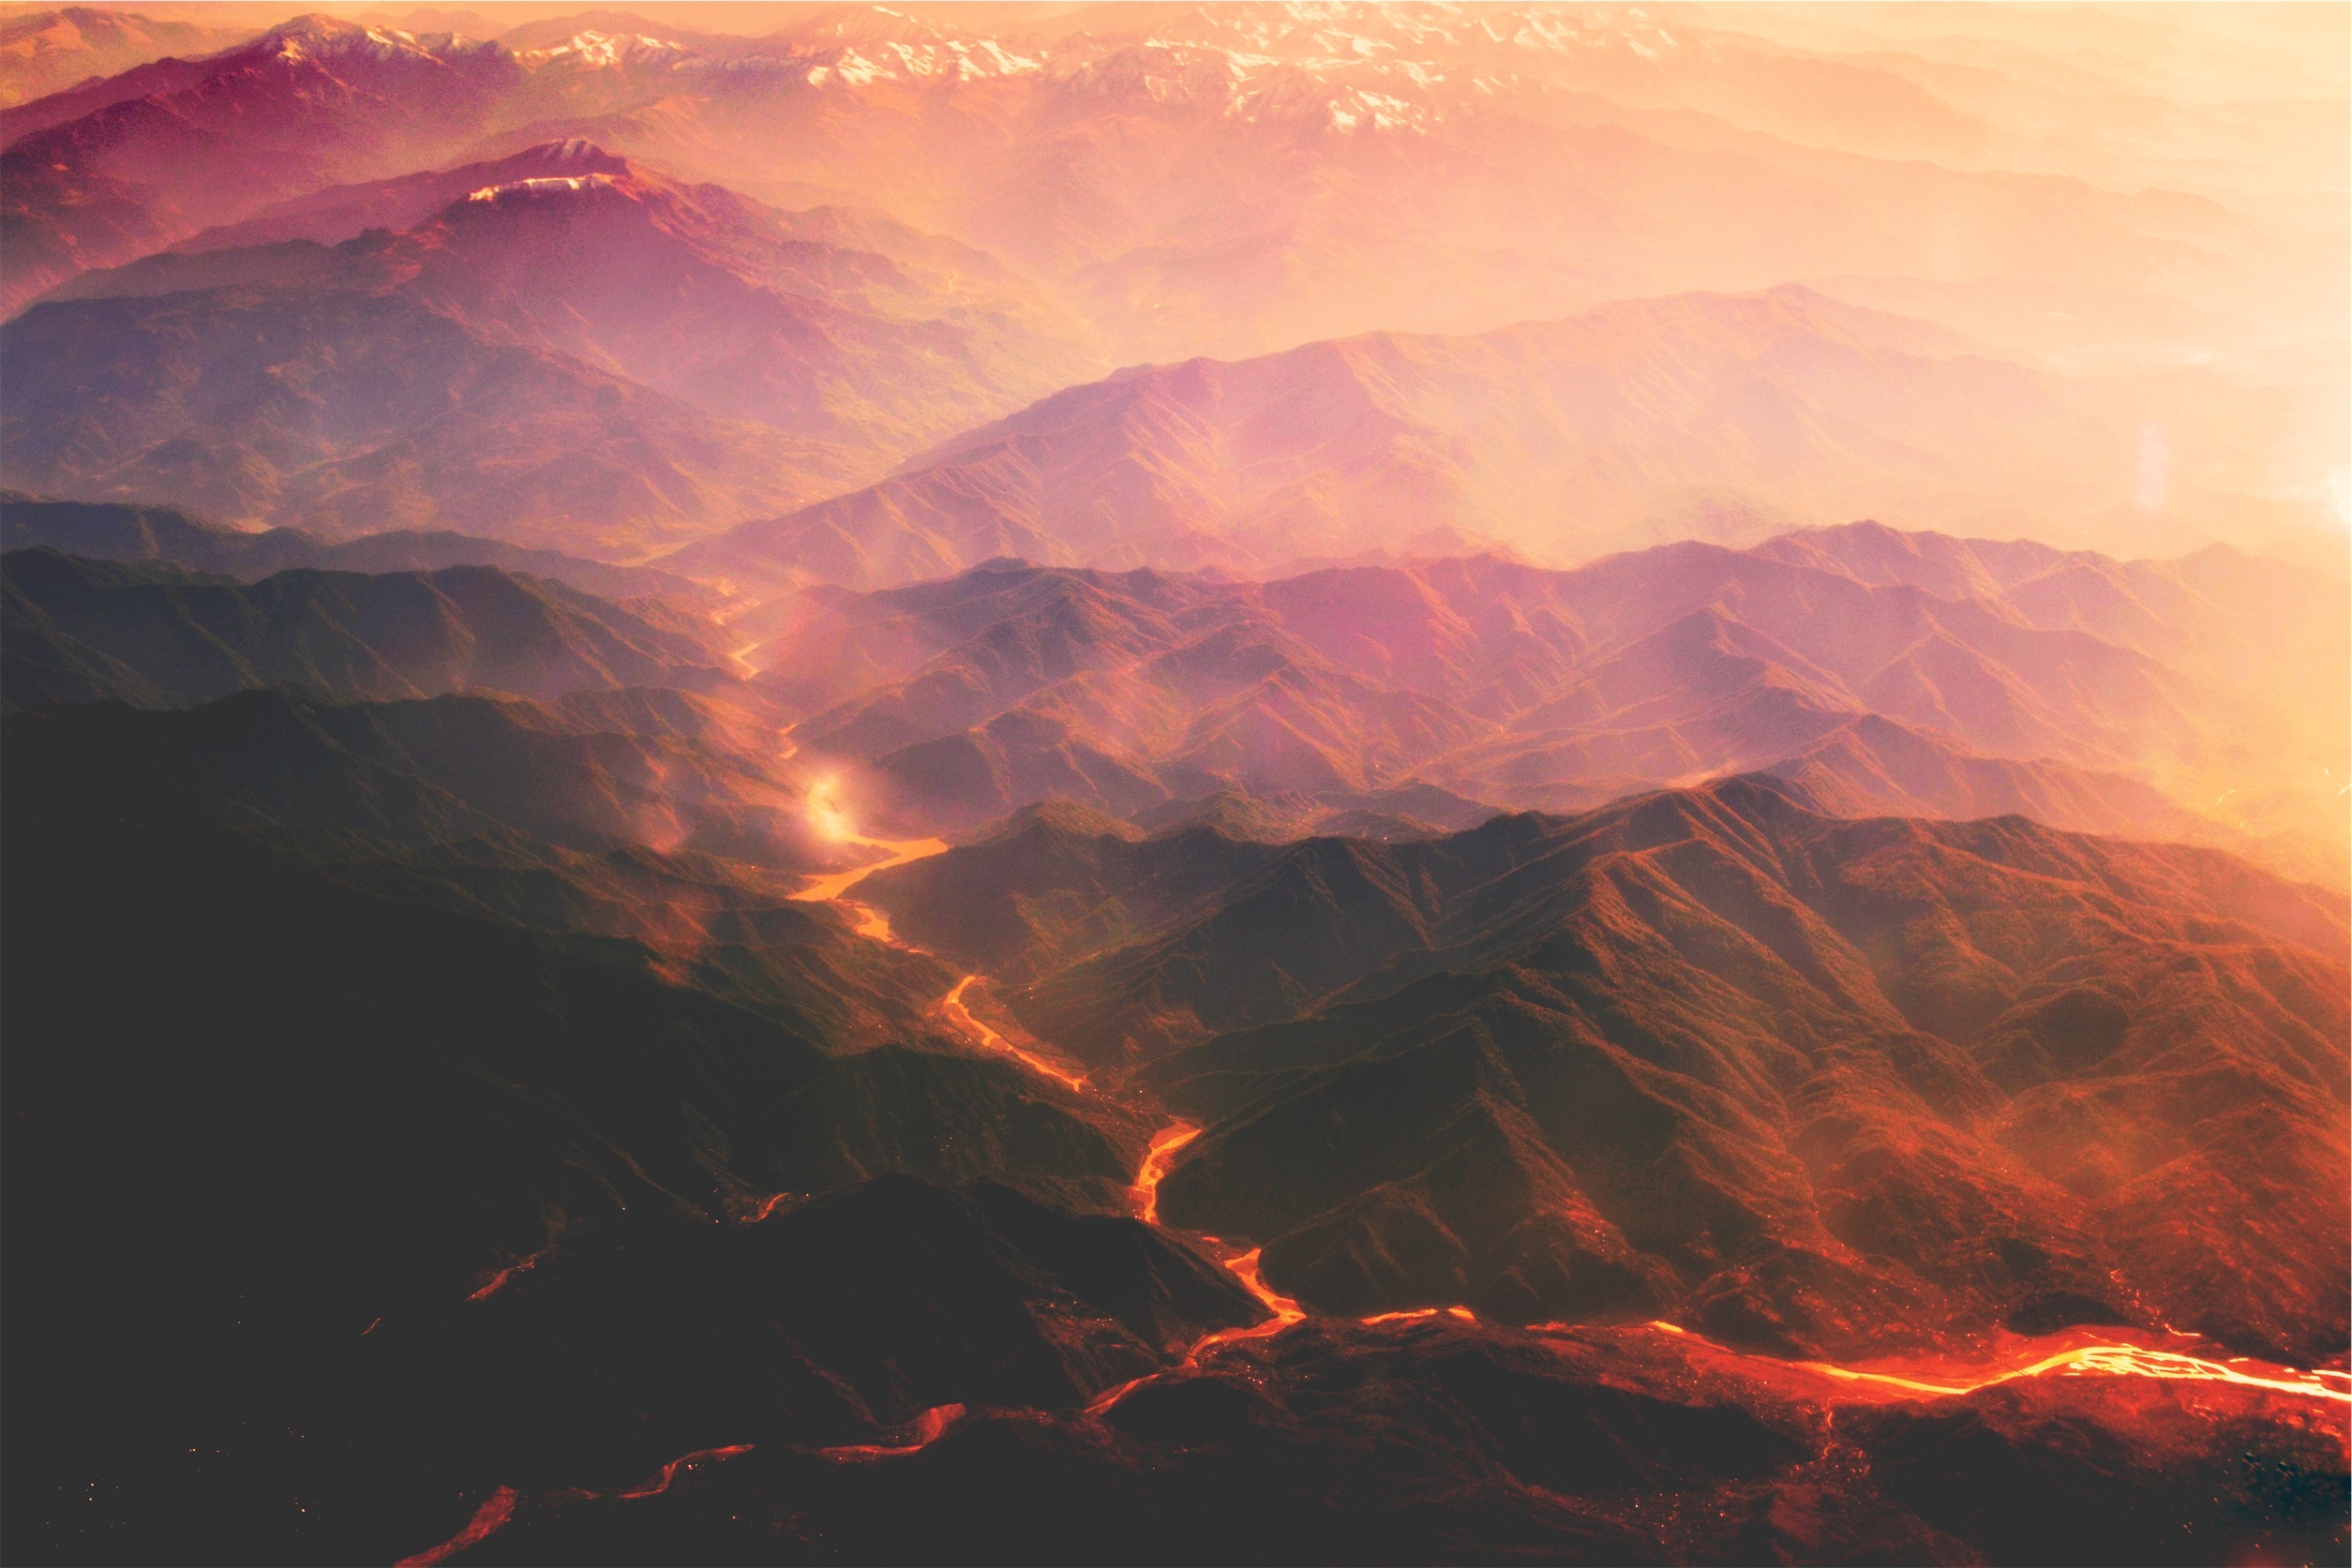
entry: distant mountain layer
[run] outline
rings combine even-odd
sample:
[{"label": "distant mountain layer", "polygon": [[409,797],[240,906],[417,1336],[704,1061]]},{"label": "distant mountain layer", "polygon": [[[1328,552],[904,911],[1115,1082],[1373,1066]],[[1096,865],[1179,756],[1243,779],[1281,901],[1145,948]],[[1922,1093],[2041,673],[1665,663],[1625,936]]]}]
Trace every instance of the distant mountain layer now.
[{"label": "distant mountain layer", "polygon": [[[567,173],[563,158],[626,157],[809,215],[777,231],[834,253],[784,291],[851,313],[742,311],[746,342],[658,351],[629,374],[709,411],[764,421],[805,381],[791,435],[849,448],[719,457],[730,438],[632,411],[644,452],[606,482],[645,518],[637,546],[791,513],[1117,362],[1158,369],[985,438],[1052,457],[1133,421],[1124,494],[1143,515],[1085,529],[1087,564],[1277,561],[1450,530],[1571,556],[1700,529],[1736,535],[1869,514],[1950,527],[1992,509],[2082,537],[2255,538],[2321,515],[2326,474],[2341,467],[2342,226],[2314,193],[2341,184],[2322,107],[2342,96],[2285,59],[2238,79],[2247,97],[2225,115],[2174,77],[2016,43],[1994,68],[1948,39],[1866,52],[1627,15],[1349,13],[1363,51],[1306,17],[1209,8],[1184,17],[812,16],[762,38],[727,37],[617,12],[554,18],[502,37],[439,32],[305,16],[215,54],[160,60],[0,112],[0,228],[12,261],[0,300],[11,311],[80,275],[174,249],[347,241],[377,225],[405,231],[476,188]],[[1039,548],[981,536],[1086,516],[1086,485],[997,470],[970,477],[1000,519],[965,495],[877,498],[878,517],[815,519],[771,567],[873,586]],[[1749,291],[1797,278],[1836,292],[1850,326],[1861,302],[1936,316],[1946,329],[1898,345],[1819,331],[1766,351],[1714,326],[1627,353],[1623,317],[1574,319],[1601,301]],[[12,431],[12,446],[94,460],[70,487],[26,470],[15,482],[304,522],[265,496],[291,443],[196,427],[199,444],[248,446],[219,474]],[[470,460],[500,473],[584,443],[577,421]],[[506,505],[566,516],[581,547],[598,520],[588,489]],[[415,473],[399,478],[409,525],[462,488]],[[1363,429],[1323,429],[1289,395],[1326,397]],[[303,491],[307,505],[395,483],[376,472]],[[1313,484],[1291,449],[1329,439],[1334,474]],[[385,463],[431,467],[459,425]],[[235,263],[248,279],[275,276],[293,257],[256,253]],[[2195,371],[2103,373],[2212,363],[2269,394]],[[510,525],[450,514],[441,521],[491,533]],[[808,336],[855,350],[837,366]]]},{"label": "distant mountain layer", "polygon": [[[0,110],[43,98],[95,78],[108,78],[165,56],[202,54],[229,46],[251,29],[208,26],[182,20],[161,20],[119,8],[69,6],[58,9],[18,12],[0,23]],[[18,115],[0,116],[0,140],[12,140],[39,121]]]},{"label": "distant mountain layer", "polygon": [[442,530],[392,530],[335,543],[297,528],[247,532],[166,507],[55,500],[0,490],[0,551],[46,546],[67,555],[103,560],[159,560],[251,581],[297,567],[351,572],[424,572],[461,565],[486,565],[559,581],[585,592],[616,599],[658,594],[692,601],[707,596],[697,584],[655,569],[622,566]]},{"label": "distant mountain layer", "polygon": [[[2312,163],[2327,87],[2273,67],[2242,81],[2235,116],[2122,64],[2019,42],[1992,67],[1967,54],[1931,66],[1915,41],[1865,54],[1633,15],[1567,19],[1536,7],[1467,16],[1350,13],[1358,50],[1319,19],[1209,7],[1184,16],[910,16],[871,7],[807,17],[764,37],[727,37],[612,10],[546,19],[498,37],[451,36],[497,25],[464,12],[418,13],[415,32],[310,15],[212,55],[154,61],[8,112],[0,138],[26,144],[13,205],[39,267],[9,282],[34,291],[75,265],[108,265],[326,184],[402,174],[480,144],[583,134],[696,175],[774,190],[845,189],[1047,276],[1103,323],[1128,360],[1239,354],[1372,329],[1478,330],[1610,295],[1750,284],[1755,276],[1987,279],[1993,316],[2047,315],[2050,299],[2092,298],[2062,330],[2098,336],[2108,316],[2270,315],[2323,303],[2314,276],[2328,241],[2308,203],[2282,202],[2266,220],[2183,191],[2270,165],[2270,190],[2322,189],[2341,166]],[[2043,111],[2109,127],[2105,135],[2052,135]],[[94,38],[88,24],[48,22],[53,47]],[[115,71],[149,49],[128,47],[90,68]],[[116,30],[159,37],[166,25],[126,19]],[[2131,131],[2114,132],[2117,100],[2135,106]]]},{"label": "distant mountain layer", "polygon": [[98,562],[39,548],[0,557],[0,602],[6,605],[6,652],[0,670],[7,705],[113,698],[149,707],[187,707],[249,687],[292,682],[352,695],[393,699],[482,688],[535,698],[646,684],[723,689],[731,683],[701,621],[647,602],[627,609],[547,580],[513,575],[493,567],[457,567],[427,573],[284,572],[249,586],[158,562]]},{"label": "distant mountain layer", "polygon": [[519,75],[510,55],[486,41],[379,32],[317,16],[289,21],[249,42],[191,59],[162,59],[12,111],[2,123],[0,231],[13,262],[1,302],[11,310],[50,286],[91,266],[112,265],[163,247],[183,234],[359,170],[390,174],[412,167],[488,127],[498,98]]},{"label": "distant mountain layer", "polygon": [[1116,338],[1123,361],[1239,356],[1371,330],[1476,331],[1611,297],[1794,277],[1972,280],[1980,316],[2046,346],[2177,333],[2183,319],[2343,317],[2327,283],[2343,252],[2324,201],[2280,202],[2258,223],[2214,196],[2240,177],[2277,190],[2331,190],[2345,165],[2322,106],[2342,102],[2342,77],[2309,65],[2331,44],[2279,50],[2248,70],[2242,31],[2180,47],[2234,73],[2232,110],[2204,101],[2180,67],[2152,67],[2145,45],[2090,51],[2019,26],[1997,44],[1857,26],[1835,39],[1775,24],[1511,6],[1473,12],[1279,12],[1239,6],[1056,16],[853,8],[812,16],[762,38],[697,37],[656,16],[598,11],[508,33],[538,130],[569,129],[706,178],[852,190],[1057,280]]},{"label": "distant mountain layer", "polygon": [[2071,381],[1980,356],[1927,324],[1847,306],[1799,287],[1746,296],[1698,294],[1605,306],[1571,319],[1462,337],[1379,336],[1314,344],[1261,359],[1146,367],[1062,392],[1004,420],[958,436],[877,485],[688,546],[667,563],[682,572],[761,584],[809,580],[871,587],[951,572],[997,555],[1111,568],[1220,566],[1258,574],[1286,561],[1389,548],[1445,554],[1464,539],[1496,541],[1551,560],[1695,534],[1750,544],[1780,519],[1843,518],[1874,512],[1934,523],[2000,510],[2072,515],[2116,504],[2143,427],[2152,420],[2252,441],[2282,417],[2279,400],[2191,374],[2127,381]]},{"label": "distant mountain layer", "polygon": [[290,522],[334,535],[434,523],[534,544],[630,554],[874,475],[902,455],[1091,368],[1064,324],[986,259],[884,222],[777,213],[714,187],[682,187],[580,142],[562,142],[442,173],[309,195],[263,244],[165,254],[70,279],[0,330],[12,367],[5,406],[6,472],[29,489],[195,506],[224,516]]},{"label": "distant mountain layer", "polygon": [[1593,804],[1627,790],[1750,768],[1775,770],[1837,811],[1970,817],[2019,812],[2061,827],[2163,837],[2305,833],[2309,849],[2278,844],[2281,863],[2339,882],[2323,845],[2344,836],[2330,781],[2346,748],[2320,649],[2347,647],[2343,595],[2285,566],[2218,550],[2170,563],[2120,563],[2031,546],[1985,546],[2016,565],[2007,583],[1918,585],[1843,565],[1843,555],[1967,553],[1969,543],[1855,524],[1740,552],[1692,543],[1620,556],[1564,574],[1485,557],[1314,572],[1261,585],[1146,571],[1116,575],[996,562],[946,581],[861,595],[812,590],[797,622],[750,654],[778,699],[805,713],[796,743],[865,763],[869,808],[912,820],[966,825],[1054,796],[1129,817],[1227,786],[1260,794],[1380,791],[1416,779],[1473,800],[1555,809]]},{"label": "distant mountain layer", "polygon": [[1249,844],[1205,829],[1152,840],[1044,813],[989,841],[870,877],[866,891],[909,940],[1003,978],[1002,998],[1022,1023],[1109,1075],[1133,1075],[1207,1129],[1176,1158],[1159,1200],[1173,1223],[1264,1247],[1268,1279],[1319,1310],[1351,1316],[1461,1302],[1504,1320],[1660,1316],[1801,1355],[1966,1332],[2064,1295],[2080,1310],[2188,1324],[2255,1354],[2318,1356],[2344,1335],[2345,1238],[2329,1219],[2350,1167],[2339,1098],[2347,973],[2346,903],[2212,852],[2059,834],[2015,817],[1963,824],[1824,818],[1764,780],[1631,799],[1582,817],[1509,816],[1430,843]]}]

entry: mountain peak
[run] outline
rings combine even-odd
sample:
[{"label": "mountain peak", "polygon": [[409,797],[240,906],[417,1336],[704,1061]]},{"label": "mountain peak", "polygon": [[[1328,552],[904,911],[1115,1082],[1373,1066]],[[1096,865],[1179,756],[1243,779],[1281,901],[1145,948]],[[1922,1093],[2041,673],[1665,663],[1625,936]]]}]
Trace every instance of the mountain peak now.
[{"label": "mountain peak", "polygon": [[292,18],[268,31],[251,44],[228,52],[231,56],[246,52],[292,63],[319,59],[387,61],[403,55],[420,58],[439,57],[460,48],[466,52],[497,51],[498,46],[447,35],[429,40],[401,30],[371,26],[316,12]]}]

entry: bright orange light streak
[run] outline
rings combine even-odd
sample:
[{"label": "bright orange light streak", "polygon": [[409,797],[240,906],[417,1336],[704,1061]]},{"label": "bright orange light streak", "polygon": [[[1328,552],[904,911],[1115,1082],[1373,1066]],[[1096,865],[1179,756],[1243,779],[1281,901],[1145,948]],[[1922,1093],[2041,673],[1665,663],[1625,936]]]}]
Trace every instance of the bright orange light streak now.
[{"label": "bright orange light streak", "polygon": [[[2134,1376],[2167,1380],[2211,1381],[2262,1388],[2293,1396],[2352,1402],[2352,1373],[2323,1369],[2270,1368],[2264,1371],[2242,1370],[2240,1364],[2215,1362],[2179,1352],[2121,1344],[2098,1344],[2064,1349],[2027,1365],[1971,1379],[1939,1381],[1892,1372],[1852,1368],[1818,1361],[1785,1361],[1743,1352],[1704,1338],[1677,1324],[1657,1320],[1648,1327],[1695,1341],[1727,1356],[1775,1368],[1794,1368],[1836,1381],[1875,1385],[1941,1397],[1963,1396],[2010,1381],[2050,1374]],[[1536,1325],[1536,1332],[1563,1330],[1564,1324]]]},{"label": "bright orange light streak", "polygon": [[910,1455],[935,1441],[966,1414],[966,1407],[959,1403],[929,1408],[915,1419],[913,1442],[901,1445],[860,1444],[829,1447],[818,1451],[823,1456],[839,1461],[859,1462]]}]

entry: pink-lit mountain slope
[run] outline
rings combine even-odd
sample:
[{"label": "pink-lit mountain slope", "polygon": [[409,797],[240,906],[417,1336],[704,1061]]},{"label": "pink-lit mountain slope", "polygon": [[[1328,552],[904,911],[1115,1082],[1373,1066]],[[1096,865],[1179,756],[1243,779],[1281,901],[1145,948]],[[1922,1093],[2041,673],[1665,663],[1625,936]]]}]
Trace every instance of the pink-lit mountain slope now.
[{"label": "pink-lit mountain slope", "polygon": [[2276,400],[2193,376],[2103,382],[2071,381],[1971,354],[1948,333],[1790,287],[1748,296],[1697,294],[1601,306],[1578,317],[1461,338],[1386,334],[1312,345],[1260,359],[1147,367],[1062,392],[999,422],[955,437],[880,484],[698,544],[673,567],[756,585],[814,580],[870,586],[944,573],[1007,552],[1055,564],[1264,570],[1292,560],[1401,548],[1431,552],[1485,539],[1554,562],[1695,532],[1744,543],[1770,532],[1771,518],[1844,517],[1865,512],[1949,520],[1994,508],[2080,513],[2128,496],[2142,424],[2161,412],[2184,428],[2234,429],[2251,441],[2281,417]]},{"label": "pink-lit mountain slope", "polygon": [[1788,536],[1758,547],[1758,554],[1840,570],[1866,582],[1911,583],[1941,595],[1992,598],[2037,628],[2079,630],[2147,655],[2262,709],[2270,742],[2225,754],[2210,776],[2210,799],[2194,802],[2209,815],[2271,842],[2272,860],[2304,860],[2310,873],[2338,881],[2344,859],[2345,758],[2352,738],[2352,639],[2347,639],[2346,584],[2335,575],[2214,545],[2175,560],[2117,561],[2092,552],[2058,551],[2032,542],[1966,540],[1858,524]]},{"label": "pink-lit mountain slope", "polygon": [[[968,824],[1045,797],[1065,796],[1125,817],[1224,788],[1339,797],[1420,783],[1492,804],[1570,809],[1647,786],[1744,769],[1774,770],[1835,811],[1971,817],[2015,813],[2078,829],[2251,844],[2259,825],[2210,809],[2211,778],[2239,769],[2283,790],[2315,745],[2273,694],[2201,670],[2195,675],[2075,627],[2040,627],[1997,598],[1939,595],[1907,583],[1866,583],[1835,567],[1690,543],[1618,556],[1564,574],[1484,556],[1313,572],[1264,584],[1141,570],[1122,575],[994,562],[946,581],[862,594],[810,590],[798,622],[749,655],[781,700],[804,714],[795,743],[866,765],[870,807],[913,821]],[[2326,839],[2326,810],[2305,799],[2294,826]],[[2322,859],[2284,847],[2282,863],[2315,875]],[[2313,605],[2307,635],[2329,635],[2326,606]]]},{"label": "pink-lit mountain slope", "polygon": [[[1825,29],[1778,14],[1567,13],[1541,7],[1345,6],[1334,10],[1211,4],[1184,11],[835,8],[754,38],[682,26],[664,7],[542,18],[479,43],[502,72],[482,113],[449,120],[441,151],[375,171],[336,167],[325,178],[357,178],[575,135],[791,206],[836,191],[1009,258],[1096,320],[1124,360],[1236,357],[1366,331],[1476,332],[1625,296],[1819,279],[1854,301],[1932,314],[2047,363],[2178,364],[2216,352],[2237,366],[2317,319],[2342,325],[2343,224],[2327,196],[2345,177],[2329,116],[2345,91],[2322,45],[2245,51],[2229,24],[2190,16],[2161,51],[2055,45],[2031,22],[1990,19],[1985,37],[1910,35],[1887,14]],[[199,58],[164,62],[44,101],[0,128],[7,140],[122,100],[168,99],[219,70]],[[510,17],[434,9],[367,17],[383,47],[498,30]],[[206,94],[266,109],[267,84],[232,73]],[[2191,60],[2232,73],[2226,102],[2193,85]],[[326,72],[362,96],[393,90],[358,68]],[[262,204],[273,193],[213,188],[201,202]],[[739,11],[728,22],[758,29],[781,17]]]},{"label": "pink-lit mountain slope", "polygon": [[[2328,474],[2343,468],[2341,218],[2305,195],[2341,177],[2296,151],[2335,87],[2282,61],[2237,76],[2244,103],[2221,118],[2169,73],[2018,37],[1989,69],[1983,48],[1910,37],[1901,51],[1760,37],[1760,22],[1383,6],[1313,13],[1215,5],[1186,11],[899,13],[860,7],[737,38],[622,12],[541,19],[493,42],[307,17],[220,55],[162,61],[22,107],[1,172],[12,306],[78,270],[115,264],[321,189],[501,157],[570,137],[789,207],[854,204],[1006,258],[1125,362],[1259,356],[1369,334],[1485,334],[1625,299],[1812,281],[1835,297],[1940,319],[2038,371],[2129,378],[1975,393],[2020,411],[1991,462],[1968,463],[1966,409],[1895,418],[1913,394],[1897,382],[1862,388],[1863,418],[1825,388],[1747,375],[1677,413],[1673,443],[1580,429],[1568,452],[1467,455],[1457,477],[1450,442],[1495,443],[1413,407],[1379,406],[1417,427],[1398,450],[1399,495],[1476,498],[1473,528],[1551,560],[1561,534],[1600,533],[1568,557],[1694,530],[1733,536],[1864,515],[1956,530],[1990,511],[2074,541],[2174,550],[2215,536],[2256,544],[2324,514]],[[1272,533],[1324,533],[1313,486]],[[1355,551],[1270,537],[1278,559]],[[432,12],[416,22],[472,28],[483,19]]]}]

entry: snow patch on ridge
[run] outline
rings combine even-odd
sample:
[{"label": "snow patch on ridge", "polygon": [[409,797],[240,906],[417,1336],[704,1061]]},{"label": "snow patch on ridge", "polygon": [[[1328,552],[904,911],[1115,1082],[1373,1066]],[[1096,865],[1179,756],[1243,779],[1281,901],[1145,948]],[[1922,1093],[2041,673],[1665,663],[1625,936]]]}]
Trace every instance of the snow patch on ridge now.
[{"label": "snow patch on ridge", "polygon": [[487,186],[475,190],[466,199],[470,202],[494,202],[508,196],[532,196],[560,192],[575,192],[595,188],[609,188],[618,185],[614,176],[600,172],[577,176],[542,176]]}]

